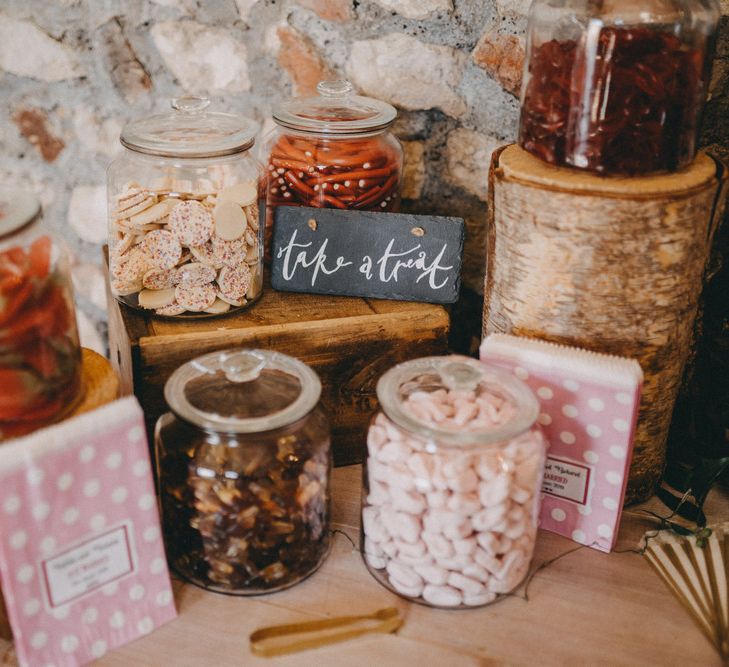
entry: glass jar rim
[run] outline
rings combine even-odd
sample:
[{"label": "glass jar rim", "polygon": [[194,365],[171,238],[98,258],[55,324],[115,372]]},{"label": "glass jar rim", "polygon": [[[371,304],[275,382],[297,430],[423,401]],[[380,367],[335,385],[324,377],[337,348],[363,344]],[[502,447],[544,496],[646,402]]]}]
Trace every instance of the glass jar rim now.
[{"label": "glass jar rim", "polygon": [[210,103],[210,98],[194,96],[184,96],[170,101],[173,111],[153,115],[130,121],[123,129],[120,136],[120,143],[126,148],[135,152],[162,157],[191,158],[205,158],[226,156],[247,151],[255,144],[255,137],[259,130],[258,123],[241,115],[207,110]]},{"label": "glass jar rim", "polygon": [[326,135],[344,135],[348,136],[373,133],[387,129],[396,120],[397,110],[393,106],[385,102],[368,97],[354,94],[354,88],[348,80],[339,79],[320,81],[317,86],[318,95],[292,98],[281,103],[274,108],[272,118],[278,125],[294,130]]},{"label": "glass jar rim", "polygon": [[[180,418],[203,429],[224,433],[261,433],[288,426],[309,414],[318,404],[321,393],[321,383],[319,377],[309,366],[297,359],[281,353],[267,350],[236,348],[200,356],[182,365],[167,380],[164,390],[165,399],[171,410]],[[294,377],[300,382],[301,386],[298,396],[284,408],[263,416],[253,417],[243,417],[227,416],[200,409],[190,401],[185,391],[187,384],[196,378],[213,375],[221,371],[231,383],[245,383],[257,379],[264,370],[278,371]]]},{"label": "glass jar rim", "polygon": [[[381,377],[377,385],[377,396],[384,414],[397,425],[416,436],[455,448],[466,448],[501,443],[511,440],[525,433],[535,425],[539,412],[539,402],[530,388],[520,380],[503,370],[461,355],[427,357],[402,363],[392,368]],[[445,383],[453,382],[451,388],[463,388],[468,384],[486,382],[497,384],[508,396],[515,408],[515,414],[508,422],[498,427],[480,431],[456,431],[430,426],[404,409],[399,396],[399,390],[403,383],[425,373],[438,373]]]},{"label": "glass jar rim", "polygon": [[37,196],[32,192],[0,185],[0,241],[12,237],[39,219],[41,215],[41,203]]}]

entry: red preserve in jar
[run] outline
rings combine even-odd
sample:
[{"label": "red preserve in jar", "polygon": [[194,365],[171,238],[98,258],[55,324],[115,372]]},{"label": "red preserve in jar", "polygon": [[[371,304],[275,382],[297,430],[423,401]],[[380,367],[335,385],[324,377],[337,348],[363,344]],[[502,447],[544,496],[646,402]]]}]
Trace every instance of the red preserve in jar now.
[{"label": "red preserve in jar", "polygon": [[698,133],[708,84],[715,32],[719,15],[716,0],[651,0],[639,3],[634,0],[535,0],[530,11],[525,79],[523,84],[519,142],[524,149],[547,162],[607,174],[640,174],[676,170],[690,163],[696,155]]},{"label": "red preserve in jar", "polygon": [[63,417],[81,399],[81,356],[67,256],[62,245],[55,241],[41,222],[39,201],[30,193],[0,187],[0,441],[26,434]]},{"label": "red preserve in jar", "polygon": [[403,159],[402,146],[389,130],[396,117],[396,109],[390,105],[371,98],[354,95],[352,85],[347,81],[322,81],[317,85],[318,96],[291,99],[278,106],[273,113],[273,119],[279,126],[268,136],[264,146],[267,166],[267,230],[270,235],[275,207],[283,205],[393,212],[399,211]]}]

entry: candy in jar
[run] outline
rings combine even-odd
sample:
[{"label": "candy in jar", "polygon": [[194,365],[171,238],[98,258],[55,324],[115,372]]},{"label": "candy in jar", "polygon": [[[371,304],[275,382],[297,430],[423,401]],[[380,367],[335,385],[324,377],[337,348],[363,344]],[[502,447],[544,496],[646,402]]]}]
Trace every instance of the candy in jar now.
[{"label": "candy in jar", "polygon": [[109,262],[111,291],[117,299],[133,307],[145,309],[165,317],[198,317],[222,314],[251,305],[262,292],[262,227],[259,221],[263,207],[262,166],[250,155],[258,125],[239,115],[207,111],[209,99],[186,97],[173,100],[174,111],[130,122],[122,131],[121,141],[127,150],[109,169]]},{"label": "candy in jar", "polygon": [[368,454],[364,474],[361,548],[367,568],[383,585],[411,600],[438,607],[474,607],[488,604],[517,587],[525,579],[534,550],[546,449],[546,442],[536,422],[539,404],[530,389],[510,375],[465,357],[431,357],[401,364],[387,372],[378,382],[377,393],[382,409],[372,420],[367,439]]},{"label": "candy in jar", "polygon": [[352,85],[347,81],[321,81],[317,87],[318,96],[288,100],[274,109],[273,118],[278,126],[266,140],[264,148],[267,164],[267,230],[273,225],[273,210],[280,205],[393,212],[399,211],[403,160],[402,146],[389,130],[396,117],[396,110],[390,105],[371,98],[354,95]]},{"label": "candy in jar", "polygon": [[65,415],[81,397],[81,356],[67,254],[63,246],[50,235],[40,219],[40,204],[32,194],[15,189],[0,188],[0,440],[26,434]]},{"label": "candy in jar", "polygon": [[523,86],[519,143],[523,148],[550,163],[606,174],[641,174],[679,169],[694,160],[701,118],[708,87],[719,9],[716,0],[536,0],[530,10],[525,80]]},{"label": "candy in jar", "polygon": [[322,564],[329,547],[329,485],[331,465],[330,434],[326,418],[318,405],[321,388],[317,375],[302,362],[282,354],[260,350],[235,350],[206,354],[178,368],[165,385],[165,398],[172,411],[159,419],[155,435],[159,486],[167,553],[171,566],[189,581],[210,590],[240,595],[270,592],[289,587],[313,573]]}]

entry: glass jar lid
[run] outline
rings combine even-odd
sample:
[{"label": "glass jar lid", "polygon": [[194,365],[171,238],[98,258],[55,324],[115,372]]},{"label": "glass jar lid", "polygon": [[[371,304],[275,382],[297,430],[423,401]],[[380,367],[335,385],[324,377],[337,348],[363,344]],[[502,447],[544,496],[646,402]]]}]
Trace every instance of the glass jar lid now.
[{"label": "glass jar lid", "polygon": [[378,131],[390,127],[397,115],[396,109],[389,104],[375,99],[354,94],[354,89],[351,83],[345,80],[327,80],[319,82],[317,89],[318,95],[310,97],[290,99],[277,106],[273,112],[273,118],[278,124],[292,129],[325,134],[349,135]]},{"label": "glass jar lid", "polygon": [[146,154],[165,157],[200,158],[225,156],[245,151],[253,146],[259,127],[257,123],[240,115],[206,110],[211,101],[206,97],[186,96],[171,100],[173,111],[131,121],[122,130],[120,141],[127,149]]},{"label": "glass jar lid", "polygon": [[4,186],[0,186],[0,238],[13,234],[36,220],[40,214],[41,206],[39,199],[31,192]]},{"label": "glass jar lid", "polygon": [[[391,369],[380,378],[377,387],[377,395],[384,412],[397,425],[414,434],[443,444],[459,447],[496,443],[510,440],[529,430],[536,422],[539,412],[539,404],[534,394],[528,386],[507,372],[484,364],[468,357],[454,355],[442,357],[429,357],[403,363]],[[439,391],[441,396],[458,392],[458,398],[473,402],[486,398],[492,405],[500,404],[501,408],[495,408],[503,417],[497,417],[492,425],[475,427],[467,423],[456,424],[457,419],[445,419],[441,425],[429,417],[425,419],[414,412],[411,401],[417,401],[424,394],[432,394]]]},{"label": "glass jar lid", "polygon": [[289,425],[308,414],[318,403],[321,392],[321,383],[316,373],[303,362],[281,353],[262,350],[234,349],[201,356],[183,365],[172,374],[165,386],[165,398],[171,410],[181,418],[202,428],[226,433],[255,433],[268,431]]}]

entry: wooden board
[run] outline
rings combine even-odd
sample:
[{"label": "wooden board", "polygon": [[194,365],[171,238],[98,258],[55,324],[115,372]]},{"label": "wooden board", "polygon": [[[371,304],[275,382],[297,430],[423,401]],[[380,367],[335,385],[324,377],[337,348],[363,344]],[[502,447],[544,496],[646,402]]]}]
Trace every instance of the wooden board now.
[{"label": "wooden board", "polygon": [[715,230],[722,216],[727,178],[722,164],[703,154],[688,168],[675,174],[626,179],[605,178],[544,164],[514,145],[494,153],[490,177],[490,210],[483,329],[485,334],[497,332],[531,337],[637,359],[644,370],[645,382],[626,501],[637,502],[653,494],[663,471],[668,430],[685,363],[690,352],[699,297]]},{"label": "wooden board", "polygon": [[450,318],[443,307],[425,304],[274,292],[266,280],[263,297],[251,308],[228,316],[195,320],[160,319],[122,305],[109,295],[109,334],[111,358],[121,378],[121,389],[124,394],[135,393],[143,406],[151,434],[157,418],[167,410],[163,395],[164,384],[174,370],[184,363],[204,353],[235,347],[257,347],[276,350],[299,358],[314,368],[323,380],[322,405],[332,424],[335,463],[339,465],[362,460],[367,423],[377,407],[375,388],[379,376],[396,363],[422,356],[446,353]]},{"label": "wooden board", "polygon": [[[161,665],[192,667],[211,664],[217,667],[334,667],[411,666],[484,667],[499,665],[697,665],[718,667],[722,662],[681,606],[643,560],[634,553],[605,554],[583,547],[537,573],[530,586],[528,602],[516,596],[478,610],[444,611],[409,603],[381,587],[367,572],[357,549],[359,530],[360,466],[335,469],[333,476],[333,527],[341,532],[335,533],[333,550],[321,570],[301,584],[281,593],[251,598],[237,598],[208,592],[174,581],[179,618],[150,635],[109,654],[97,664],[106,667],[157,667]],[[248,634],[263,626],[369,612],[392,605],[399,607],[406,623],[397,635],[373,635],[341,644],[280,658],[262,659],[249,654]],[[566,539],[540,530],[533,567],[578,547]],[[625,515],[619,536],[618,551],[632,549],[649,525],[636,508]],[[708,502],[709,520],[722,520],[729,512],[729,495],[715,491]],[[10,644],[0,641],[0,655],[7,654],[5,665],[14,665]],[[666,513],[655,501],[644,507]]]}]

